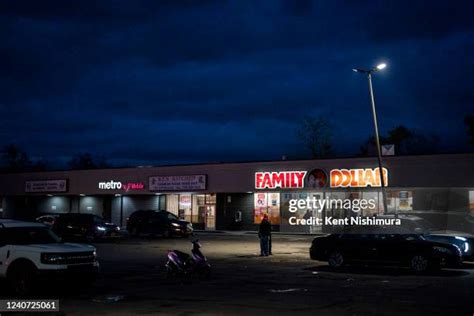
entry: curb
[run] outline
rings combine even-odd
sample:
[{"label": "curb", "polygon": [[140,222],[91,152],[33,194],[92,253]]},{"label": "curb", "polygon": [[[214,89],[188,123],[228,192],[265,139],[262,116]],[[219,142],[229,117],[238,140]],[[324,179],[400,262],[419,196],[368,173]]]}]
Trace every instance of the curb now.
[{"label": "curb", "polygon": [[[201,234],[220,234],[232,236],[231,235],[237,236],[242,235],[256,235],[259,233],[256,231],[226,231],[220,230],[216,231],[200,230],[194,230],[194,232]],[[272,235],[279,235],[300,236],[314,236],[327,235],[324,233],[309,233],[289,232],[272,232]]]}]

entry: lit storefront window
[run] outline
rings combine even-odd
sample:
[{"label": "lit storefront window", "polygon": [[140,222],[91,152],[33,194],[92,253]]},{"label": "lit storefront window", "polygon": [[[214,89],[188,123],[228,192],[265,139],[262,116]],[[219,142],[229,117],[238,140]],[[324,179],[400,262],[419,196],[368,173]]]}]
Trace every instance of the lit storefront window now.
[{"label": "lit storefront window", "polygon": [[264,214],[268,214],[270,222],[274,225],[279,225],[281,221],[280,216],[280,193],[276,192],[267,193],[265,192],[259,192],[254,194],[254,224],[259,224],[262,219]]},{"label": "lit storefront window", "polygon": [[193,223],[196,229],[207,229],[211,230],[215,229],[216,213],[216,194],[196,194],[184,193],[182,194],[168,194],[166,198],[166,210],[178,216],[179,218]]},{"label": "lit storefront window", "polygon": [[210,230],[215,229],[216,209],[216,194],[199,194],[197,195],[193,195],[192,212],[192,222],[197,228]]},{"label": "lit storefront window", "polygon": [[[292,200],[307,199],[308,197],[311,201],[314,197],[316,200],[320,200],[324,198],[324,192],[300,192],[294,193],[286,192],[281,194],[281,224],[287,227],[283,230],[290,231],[289,224],[289,218],[294,217],[297,219],[308,219],[312,217],[321,219],[323,216],[323,210],[311,210],[299,209],[293,213],[289,212],[289,201]],[[315,225],[313,226],[304,226],[300,227],[296,226],[296,230],[305,232],[310,233],[317,233],[321,232],[321,225]],[[296,231],[295,230],[291,229],[292,231]]]},{"label": "lit storefront window", "polygon": [[472,191],[469,191],[469,209],[471,214],[474,214],[474,190],[470,190]]},{"label": "lit storefront window", "polygon": [[179,218],[191,222],[192,210],[192,195],[190,194],[180,194],[179,197]]},{"label": "lit storefront window", "polygon": [[395,210],[400,211],[412,211],[413,209],[413,195],[411,191],[395,191],[391,193],[391,198],[394,205]]},{"label": "lit storefront window", "polygon": [[168,194],[166,197],[166,209],[167,211],[172,213],[177,216],[179,216],[179,195],[175,194]]}]

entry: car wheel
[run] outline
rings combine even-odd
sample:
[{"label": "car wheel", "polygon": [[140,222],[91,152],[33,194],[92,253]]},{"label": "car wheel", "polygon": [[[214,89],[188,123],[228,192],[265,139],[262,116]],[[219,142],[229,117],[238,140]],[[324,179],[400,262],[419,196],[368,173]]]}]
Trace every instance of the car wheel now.
[{"label": "car wheel", "polygon": [[14,290],[18,295],[23,296],[30,294],[33,290],[35,285],[36,273],[36,268],[30,263],[20,263],[14,266],[12,270],[8,274],[8,279],[11,285]]},{"label": "car wheel", "polygon": [[339,268],[344,265],[344,258],[343,254],[337,251],[335,251],[331,253],[328,258],[328,262],[329,266],[335,268]]},{"label": "car wheel", "polygon": [[411,261],[410,265],[412,270],[418,273],[424,272],[428,269],[429,265],[428,259],[423,255],[415,255],[411,260]]}]

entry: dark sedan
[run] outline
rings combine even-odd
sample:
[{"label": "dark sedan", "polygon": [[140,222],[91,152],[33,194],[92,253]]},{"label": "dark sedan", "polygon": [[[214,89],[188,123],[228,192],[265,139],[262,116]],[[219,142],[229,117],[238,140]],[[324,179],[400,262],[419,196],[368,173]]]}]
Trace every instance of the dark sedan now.
[{"label": "dark sedan", "polygon": [[103,218],[93,214],[77,214],[69,213],[67,214],[60,214],[56,219],[52,228],[54,232],[64,240],[84,240],[88,242],[91,242],[103,239],[116,238],[122,237],[122,233],[119,227],[115,224],[106,222]]},{"label": "dark sedan", "polygon": [[474,240],[474,235],[462,232],[452,231],[432,231],[422,237],[428,240],[442,243],[451,244],[458,246],[462,252],[463,260],[468,261],[474,261],[474,254],[473,250]]},{"label": "dark sedan", "polygon": [[166,237],[176,236],[187,237],[193,233],[193,228],[191,223],[181,220],[175,215],[167,211],[143,210],[138,210],[130,215],[127,221],[127,229],[131,236],[144,236],[142,235],[151,236],[160,235]]},{"label": "dark sedan", "polygon": [[[462,254],[463,260],[468,261],[474,261],[474,255],[473,249],[474,239],[474,235],[462,231],[442,230],[439,227],[420,216],[414,215],[399,214],[397,218],[399,218],[401,222],[401,226],[399,230],[403,230],[403,234],[423,234],[424,239],[437,242],[456,245],[461,250]],[[379,215],[378,218],[395,218],[395,215],[391,214],[389,215]],[[465,217],[469,217],[469,215],[461,214]]]},{"label": "dark sedan", "polygon": [[393,233],[381,228],[367,231],[354,231],[346,233],[336,234],[315,238],[310,249],[310,255],[311,259],[323,261],[327,261],[331,267],[338,268],[346,264],[358,263],[384,265],[407,266],[417,272],[423,272],[429,269],[435,269],[441,267],[454,267],[459,266],[462,262],[462,258],[460,249],[454,245],[430,241],[417,234],[403,234]]}]

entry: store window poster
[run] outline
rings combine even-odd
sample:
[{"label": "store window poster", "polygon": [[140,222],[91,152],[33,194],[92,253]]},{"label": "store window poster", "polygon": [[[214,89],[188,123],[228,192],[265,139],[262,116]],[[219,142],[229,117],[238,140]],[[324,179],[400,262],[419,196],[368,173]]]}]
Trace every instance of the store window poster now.
[{"label": "store window poster", "polygon": [[280,224],[280,193],[266,193],[260,192],[254,194],[254,223],[259,224],[262,219],[264,214],[267,214],[272,224]]}]

